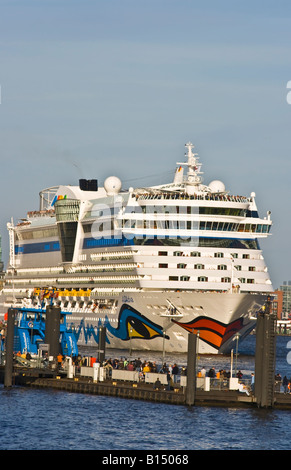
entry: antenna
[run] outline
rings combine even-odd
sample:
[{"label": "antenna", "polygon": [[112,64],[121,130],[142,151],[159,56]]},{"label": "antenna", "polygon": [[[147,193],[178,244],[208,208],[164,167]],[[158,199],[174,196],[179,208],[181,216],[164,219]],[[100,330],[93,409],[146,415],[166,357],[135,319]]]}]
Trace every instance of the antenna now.
[{"label": "antenna", "polygon": [[13,304],[15,301],[15,296],[14,281],[15,261],[15,233],[14,235],[15,229],[13,219],[14,218],[11,218],[11,222],[7,224],[7,228],[9,232],[9,262],[10,266],[12,269],[12,284],[13,300]]},{"label": "antenna", "polygon": [[193,150],[194,146],[190,141],[184,145],[187,149],[187,152],[185,154],[188,158],[188,162],[177,162],[177,164],[187,166],[188,168],[186,184],[186,190],[188,194],[193,194],[200,189],[199,187],[202,182],[202,179],[200,175],[204,173],[200,171],[202,164],[198,160],[199,158],[197,153],[193,153],[192,148]]},{"label": "antenna", "polygon": [[12,268],[15,269],[15,251],[14,232],[14,227],[13,218],[11,218],[11,222],[9,223],[7,223],[7,228],[9,232],[9,263]]}]

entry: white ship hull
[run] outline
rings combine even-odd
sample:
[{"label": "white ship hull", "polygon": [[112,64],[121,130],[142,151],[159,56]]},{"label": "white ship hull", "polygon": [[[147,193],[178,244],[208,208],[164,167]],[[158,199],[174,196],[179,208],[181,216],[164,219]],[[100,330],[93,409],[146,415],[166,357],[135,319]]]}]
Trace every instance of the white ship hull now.
[{"label": "white ship hull", "polygon": [[[185,353],[188,348],[188,335],[193,332],[199,334],[199,354],[206,354],[228,353],[234,347],[234,340],[237,334],[243,339],[256,325],[255,315],[267,299],[263,295],[219,293],[152,293],[124,294],[120,295],[118,304],[122,307],[111,310],[105,309],[86,309],[86,311],[73,311],[68,321],[77,336],[79,345],[93,347],[98,347],[100,325],[106,327],[106,348],[159,351]],[[167,308],[168,300],[177,310]]]}]

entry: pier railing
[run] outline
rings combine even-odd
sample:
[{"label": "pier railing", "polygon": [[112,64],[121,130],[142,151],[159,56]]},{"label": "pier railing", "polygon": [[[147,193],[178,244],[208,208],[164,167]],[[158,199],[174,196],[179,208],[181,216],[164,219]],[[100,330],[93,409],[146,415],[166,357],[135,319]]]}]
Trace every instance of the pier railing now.
[{"label": "pier railing", "polygon": [[[96,365],[99,371],[97,375],[95,374],[95,378],[100,381],[112,380],[115,381],[132,382],[149,384],[156,385],[158,380],[161,387],[181,388],[185,389],[187,385],[187,377],[182,375],[173,376],[168,383],[167,374],[147,372],[131,371],[120,369],[110,369]],[[220,378],[200,377],[196,377],[196,388],[204,391],[219,390],[238,390],[249,394],[251,390],[251,378],[246,378],[238,380],[237,378]],[[81,367],[79,374],[81,376],[94,378],[94,367]]]},{"label": "pier railing", "polygon": [[[61,369],[64,373],[70,374],[70,377],[82,377],[91,379],[94,381],[104,382],[109,381],[151,384],[154,388],[158,382],[161,389],[175,389],[179,388],[185,390],[187,386],[187,376],[181,375],[172,376],[169,382],[165,373],[142,372],[137,370],[131,371],[123,369],[114,369],[100,366],[99,362],[92,365],[94,367],[84,366],[79,367],[71,365],[67,360],[63,365]],[[206,391],[221,390],[219,391],[236,390],[249,394],[251,391],[251,378],[245,378],[241,379],[220,377],[218,378],[202,377],[196,376],[196,389]],[[49,365],[39,358],[32,360],[24,359],[20,357],[16,357],[16,361],[19,366],[30,368],[46,369]],[[280,393],[281,389],[280,384],[276,384],[276,391]]]}]

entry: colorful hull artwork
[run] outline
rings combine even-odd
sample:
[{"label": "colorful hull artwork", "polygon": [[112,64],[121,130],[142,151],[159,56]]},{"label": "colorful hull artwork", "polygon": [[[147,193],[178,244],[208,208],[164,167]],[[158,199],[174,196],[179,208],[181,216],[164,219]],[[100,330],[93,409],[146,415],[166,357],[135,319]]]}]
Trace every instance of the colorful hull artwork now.
[{"label": "colorful hull artwork", "polygon": [[[111,343],[111,339],[115,338],[125,342],[131,339],[146,340],[151,340],[159,337],[163,338],[163,327],[153,322],[129,305],[123,304],[120,310],[118,320],[118,327],[114,328],[106,317],[104,322],[100,321],[97,327],[89,324],[86,327],[83,319],[77,327],[72,324],[75,334],[77,342],[82,331],[86,345],[92,338],[98,345],[99,339],[99,327],[105,326],[107,330],[106,341],[109,346]],[[239,318],[228,325],[213,319],[202,316],[184,324],[174,319],[170,319],[173,323],[190,333],[196,333],[199,331],[199,338],[218,351],[224,344],[243,328],[243,319]],[[170,340],[169,335],[164,335],[165,340]]]},{"label": "colorful hull artwork", "polygon": [[121,340],[126,341],[131,339],[135,339],[150,340],[156,337],[163,337],[163,331],[162,327],[155,323],[151,321],[136,310],[132,307],[124,303],[120,310],[117,329],[113,328],[109,322],[106,327],[110,333]]},{"label": "colorful hull artwork", "polygon": [[243,328],[243,320],[244,319],[240,318],[234,321],[227,325],[221,322],[214,320],[210,318],[203,317],[199,317],[194,320],[187,323],[182,323],[172,319],[172,321],[189,332],[197,334],[199,330],[199,337],[208,344],[218,350],[221,346]]},{"label": "colorful hull artwork", "polygon": [[[71,327],[74,330],[77,341],[78,341],[82,332],[83,332],[86,345],[93,336],[93,338],[98,345],[99,339],[99,327],[105,326],[109,334],[123,341],[127,341],[133,339],[150,340],[157,337],[163,337],[163,328],[159,325],[151,321],[132,307],[125,304],[121,307],[118,319],[118,327],[114,328],[109,321],[107,316],[104,323],[100,321],[97,327],[92,325],[86,325],[83,319],[78,326],[72,324]],[[107,344],[110,344],[110,340],[106,334],[106,340]],[[165,339],[170,339],[166,334]]]}]

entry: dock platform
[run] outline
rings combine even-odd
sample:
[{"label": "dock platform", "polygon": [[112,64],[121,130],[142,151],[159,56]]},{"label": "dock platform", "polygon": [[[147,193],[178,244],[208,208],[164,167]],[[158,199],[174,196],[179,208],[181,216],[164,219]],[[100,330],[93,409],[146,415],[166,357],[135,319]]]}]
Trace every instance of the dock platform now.
[{"label": "dock platform", "polygon": [[[13,385],[47,389],[55,389],[68,392],[107,396],[126,399],[130,399],[177,405],[182,405],[186,406],[186,396],[184,387],[177,386],[170,390],[155,390],[152,384],[142,383],[144,382],[135,383],[123,381],[109,380],[101,382],[93,382],[91,378],[85,377],[79,377],[69,378],[65,375],[55,371],[39,369],[27,369],[17,368],[13,373]],[[200,389],[196,389],[195,394],[195,406],[243,407],[257,407],[255,396],[240,392],[236,390],[215,390],[205,391]],[[276,392],[274,398],[274,404],[273,409],[291,409],[291,394],[280,393]],[[0,383],[4,383],[4,368],[0,368]]]}]

